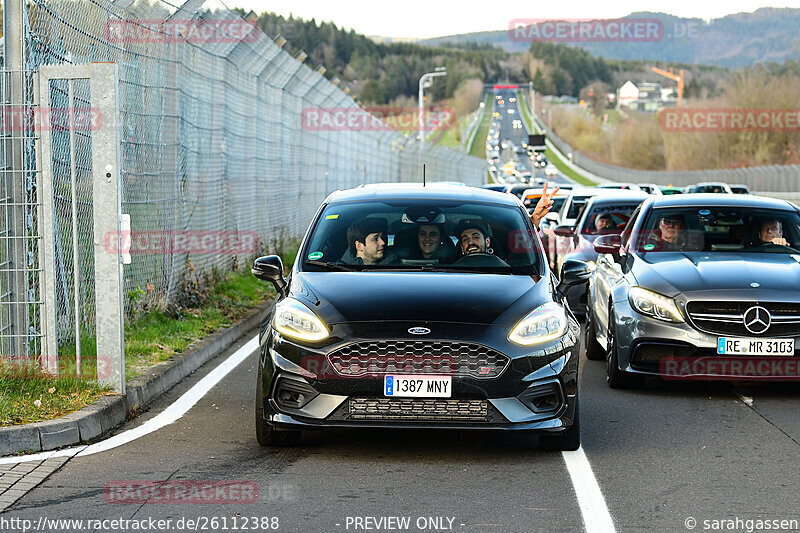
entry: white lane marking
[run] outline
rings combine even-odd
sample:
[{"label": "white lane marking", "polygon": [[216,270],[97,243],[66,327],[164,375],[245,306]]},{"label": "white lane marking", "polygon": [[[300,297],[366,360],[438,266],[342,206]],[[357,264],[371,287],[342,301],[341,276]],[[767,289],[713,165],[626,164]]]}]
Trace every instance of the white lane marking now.
[{"label": "white lane marking", "polygon": [[55,457],[71,457],[86,447],[85,445],[75,447],[32,454],[19,456],[4,457],[0,457],[0,465],[5,464],[17,464],[22,462],[41,461]]},{"label": "white lane marking", "polygon": [[13,464],[32,461],[39,461],[52,457],[80,457],[106,451],[123,445],[160,429],[178,420],[230,372],[258,348],[258,335],[241,347],[162,412],[138,427],[125,431],[103,441],[90,445],[84,445],[58,450],[22,456],[0,458],[0,464]]},{"label": "white lane marking", "polygon": [[581,446],[577,451],[566,451],[562,452],[576,494],[583,518],[584,525],[587,533],[612,533],[616,531],[609,511],[597,481],[593,474],[591,466]]}]

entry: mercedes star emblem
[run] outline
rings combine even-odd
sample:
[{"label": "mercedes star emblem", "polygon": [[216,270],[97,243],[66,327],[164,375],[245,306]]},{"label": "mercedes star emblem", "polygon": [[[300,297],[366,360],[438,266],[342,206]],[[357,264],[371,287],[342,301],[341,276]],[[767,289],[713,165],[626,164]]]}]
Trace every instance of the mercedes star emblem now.
[{"label": "mercedes star emblem", "polygon": [[770,327],[771,321],[771,316],[768,310],[760,306],[753,306],[746,311],[743,318],[743,322],[746,329],[752,333],[757,334],[762,334]]}]

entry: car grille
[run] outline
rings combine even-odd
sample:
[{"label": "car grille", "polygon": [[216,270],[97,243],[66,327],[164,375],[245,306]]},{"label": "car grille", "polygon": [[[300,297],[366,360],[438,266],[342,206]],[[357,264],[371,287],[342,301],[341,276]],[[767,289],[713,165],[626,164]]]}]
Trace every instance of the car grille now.
[{"label": "car grille", "polygon": [[477,399],[442,399],[420,398],[399,399],[387,398],[351,398],[330,418],[344,420],[363,420],[376,421],[381,420],[404,421],[429,421],[452,422],[466,421],[473,422],[502,422],[506,420],[485,400]]},{"label": "car grille", "polygon": [[693,324],[699,329],[709,333],[721,335],[731,335],[751,337],[756,336],[745,327],[743,318],[746,311],[756,305],[763,307],[768,310],[771,316],[771,323],[769,328],[759,335],[774,337],[795,336],[800,332],[800,303],[736,301],[725,302],[692,301],[687,303],[686,310]]},{"label": "car grille", "polygon": [[467,376],[480,379],[497,378],[509,364],[509,358],[499,352],[477,344],[469,343],[437,341],[376,341],[351,344],[333,352],[328,357],[330,364],[338,374],[351,377],[376,376],[399,373],[414,374],[429,374],[459,376]]}]

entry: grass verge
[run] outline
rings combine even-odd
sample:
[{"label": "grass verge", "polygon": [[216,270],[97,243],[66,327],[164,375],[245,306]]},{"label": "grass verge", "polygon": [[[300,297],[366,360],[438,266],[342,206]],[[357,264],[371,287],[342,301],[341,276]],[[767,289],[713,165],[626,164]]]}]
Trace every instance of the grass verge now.
[{"label": "grass verge", "polygon": [[[233,323],[262,303],[274,297],[275,293],[273,286],[254,277],[249,271],[244,272],[212,273],[189,280],[181,295],[181,300],[190,304],[171,306],[166,310],[152,309],[139,313],[125,324],[125,354],[126,378],[131,379],[141,374],[152,366],[186,350],[191,344]],[[101,396],[112,393],[109,389],[100,387],[95,379],[97,375],[97,361],[96,338],[84,335],[81,340],[81,379],[78,378],[74,343],[59,347],[59,375],[53,376],[43,373],[37,365],[28,361],[0,360],[0,426],[22,424],[56,418],[82,408]],[[298,250],[295,242],[282,256],[288,269],[293,263]]]},{"label": "grass verge", "polygon": [[486,142],[491,119],[491,95],[487,93],[484,99],[484,112],[482,120],[479,126],[469,153],[474,156],[484,159],[486,158]]}]

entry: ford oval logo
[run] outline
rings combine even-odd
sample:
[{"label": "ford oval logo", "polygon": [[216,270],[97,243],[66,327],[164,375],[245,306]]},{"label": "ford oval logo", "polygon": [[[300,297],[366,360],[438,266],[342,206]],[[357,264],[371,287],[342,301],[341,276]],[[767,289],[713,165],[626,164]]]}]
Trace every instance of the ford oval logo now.
[{"label": "ford oval logo", "polygon": [[423,327],[416,327],[408,329],[408,332],[413,335],[425,335],[429,334],[431,330],[427,328]]}]

